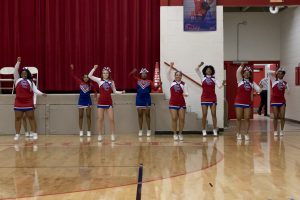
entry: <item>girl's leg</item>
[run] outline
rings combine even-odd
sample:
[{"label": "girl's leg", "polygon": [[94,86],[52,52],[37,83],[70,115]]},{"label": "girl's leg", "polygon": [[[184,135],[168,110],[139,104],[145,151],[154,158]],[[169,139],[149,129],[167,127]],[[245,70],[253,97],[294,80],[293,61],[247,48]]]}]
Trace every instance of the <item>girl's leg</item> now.
[{"label": "girl's leg", "polygon": [[286,106],[284,105],[280,107],[280,111],[279,115],[281,123],[281,127],[280,134],[281,136],[284,135],[283,128],[284,130],[285,120],[285,114]]},{"label": "girl's leg", "polygon": [[174,134],[174,140],[177,140],[178,139],[177,132],[177,126],[178,114],[178,110],[172,109],[170,109],[171,120],[172,130]]},{"label": "girl's leg", "polygon": [[249,140],[250,139],[248,133],[250,125],[250,118],[251,112],[251,108],[245,108],[244,111],[245,129],[246,129],[245,138],[245,140]]},{"label": "girl's leg", "polygon": [[104,116],[104,109],[102,108],[98,108],[98,124],[99,132],[98,141],[102,141],[103,128]]},{"label": "girl's leg", "polygon": [[211,108],[211,112],[213,124],[213,128],[214,136],[217,136],[218,135],[217,128],[217,122],[216,109],[216,105],[214,104],[209,108]]},{"label": "girl's leg", "polygon": [[147,125],[147,135],[148,137],[151,136],[151,118],[150,113],[151,115],[150,110],[150,108],[146,108],[148,109],[145,109],[144,113],[145,111],[145,113]]},{"label": "girl's leg", "polygon": [[141,136],[142,136],[143,124],[143,109],[138,109],[140,108],[137,109],[138,115],[138,119],[139,127],[139,131],[138,135]]},{"label": "girl's leg", "polygon": [[87,107],[86,110],[87,124],[87,136],[90,137],[91,135],[91,107]]},{"label": "girl's leg", "polygon": [[36,122],[34,112],[34,110],[30,110],[25,112],[27,118],[28,118],[30,126],[32,133],[33,140],[34,139],[38,139],[36,127]]},{"label": "girl's leg", "polygon": [[277,131],[278,129],[278,125],[279,111],[279,107],[274,106],[272,107],[273,111],[273,117],[274,115],[273,122],[274,134],[275,136],[279,133]]},{"label": "girl's leg", "polygon": [[203,135],[206,135],[206,129],[207,115],[208,106],[204,105],[200,106],[202,107],[202,129]]},{"label": "girl's leg", "polygon": [[115,135],[114,137],[115,131],[115,126],[114,117],[113,108],[111,107],[107,109],[108,114],[109,118],[110,125],[111,135],[111,140],[114,141],[115,141]]},{"label": "girl's leg", "polygon": [[235,108],[236,114],[236,118],[237,122],[236,120],[237,132],[237,139],[241,139],[241,122],[243,114],[243,112],[244,108],[238,107]]},{"label": "girl's leg", "polygon": [[15,134],[16,134],[14,139],[17,140],[18,140],[20,135],[21,123],[24,112],[23,111],[19,111],[15,110]]},{"label": "girl's leg", "polygon": [[80,108],[78,109],[79,111],[79,124],[80,134],[79,132],[80,136],[83,136],[83,120],[84,112],[84,108]]},{"label": "girl's leg", "polygon": [[24,113],[22,118],[22,122],[25,133],[25,136],[28,137],[30,136],[30,134],[28,130],[27,122],[25,113]]}]

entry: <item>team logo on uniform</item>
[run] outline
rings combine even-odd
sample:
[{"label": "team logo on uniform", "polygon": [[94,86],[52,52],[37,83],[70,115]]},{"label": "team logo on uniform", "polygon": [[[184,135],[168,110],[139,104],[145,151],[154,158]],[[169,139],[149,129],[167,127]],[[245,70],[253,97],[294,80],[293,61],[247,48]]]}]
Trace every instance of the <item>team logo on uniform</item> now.
[{"label": "team logo on uniform", "polygon": [[177,93],[182,91],[182,89],[180,85],[181,84],[175,84],[174,87],[175,92],[177,92]]},{"label": "team logo on uniform", "polygon": [[90,86],[87,84],[83,84],[79,86],[81,87],[79,88],[83,91],[82,92],[86,93],[90,91]]},{"label": "team logo on uniform", "polygon": [[109,90],[111,87],[110,83],[106,81],[102,84],[102,88],[103,87],[105,91],[109,91]]},{"label": "team logo on uniform", "polygon": [[205,80],[207,84],[208,85],[212,85],[213,84],[213,80],[210,78],[206,78]]},{"label": "team logo on uniform", "polygon": [[246,91],[250,91],[252,88],[251,84],[247,81],[245,81],[244,84],[244,88]]},{"label": "team logo on uniform", "polygon": [[150,82],[145,80],[139,80],[138,83],[139,86],[143,89],[147,88],[150,84]]},{"label": "team logo on uniform", "polygon": [[26,89],[28,86],[28,81],[26,80],[21,80],[20,83],[22,87],[22,88]]}]

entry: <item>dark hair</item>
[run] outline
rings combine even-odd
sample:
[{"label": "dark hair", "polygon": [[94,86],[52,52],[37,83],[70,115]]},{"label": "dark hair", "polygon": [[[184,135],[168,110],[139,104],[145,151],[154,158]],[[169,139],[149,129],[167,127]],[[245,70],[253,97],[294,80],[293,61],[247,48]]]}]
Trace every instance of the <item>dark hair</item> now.
[{"label": "dark hair", "polygon": [[177,73],[181,73],[179,74],[182,75],[182,72],[180,71],[175,71],[174,75],[176,76]]},{"label": "dark hair", "polygon": [[[250,73],[249,80],[252,84],[253,80],[253,78],[252,80],[253,75],[252,71],[248,71]],[[244,71],[243,69],[242,73],[242,77],[244,81],[244,79],[243,74],[247,71]]]},{"label": "dark hair", "polygon": [[27,74],[27,79],[31,80],[32,82],[33,78],[31,72],[26,68],[25,67],[23,68],[22,69],[19,74],[20,78],[22,73],[24,70]]},{"label": "dark hair", "polygon": [[33,85],[33,78],[31,72],[28,70],[30,69],[28,69],[24,67],[23,67],[19,74],[20,78],[22,73],[24,70],[27,74],[27,78],[31,83],[32,87]]},{"label": "dark hair", "polygon": [[215,72],[215,70],[213,66],[211,65],[207,65],[203,68],[202,72],[205,77],[206,75],[206,71],[209,67],[212,71],[212,74],[210,75],[214,76]]},{"label": "dark hair", "polygon": [[88,76],[88,74],[83,74],[82,79],[83,83],[84,81],[84,76],[87,76],[88,78],[88,81],[85,83],[90,84],[91,84],[91,81],[89,77]]}]

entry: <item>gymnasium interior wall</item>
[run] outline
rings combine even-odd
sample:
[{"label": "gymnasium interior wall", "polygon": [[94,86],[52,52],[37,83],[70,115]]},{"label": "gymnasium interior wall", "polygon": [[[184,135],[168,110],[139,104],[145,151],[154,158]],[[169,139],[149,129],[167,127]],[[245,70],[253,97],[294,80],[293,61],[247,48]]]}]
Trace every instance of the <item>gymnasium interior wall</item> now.
[{"label": "gymnasium interior wall", "polygon": [[[160,46],[161,76],[163,84],[163,91],[169,99],[169,88],[170,84],[167,78],[167,73],[168,67],[163,63],[172,61],[175,63],[175,67],[199,82],[199,78],[194,70],[201,61],[214,66],[216,71],[216,78],[220,80],[224,80],[224,72],[223,67],[224,57],[223,24],[223,6],[217,6],[217,31],[207,32],[183,32],[183,6],[161,6],[161,8]],[[199,118],[201,115],[201,110],[200,102],[201,88],[188,80],[184,79],[188,86],[189,93],[189,97],[186,99],[188,111],[192,111],[197,113]],[[216,89],[217,93],[218,103],[217,109],[218,125],[219,129],[224,127],[224,89]],[[212,124],[211,115],[208,115],[209,124]],[[173,71],[172,76],[175,75]]]}]

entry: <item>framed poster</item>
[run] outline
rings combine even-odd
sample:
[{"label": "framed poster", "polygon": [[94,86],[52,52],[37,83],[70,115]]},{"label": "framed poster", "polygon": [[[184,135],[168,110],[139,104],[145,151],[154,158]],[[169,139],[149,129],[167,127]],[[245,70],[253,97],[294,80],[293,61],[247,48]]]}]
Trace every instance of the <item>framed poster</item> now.
[{"label": "framed poster", "polygon": [[184,0],[184,31],[216,31],[216,0]]}]

